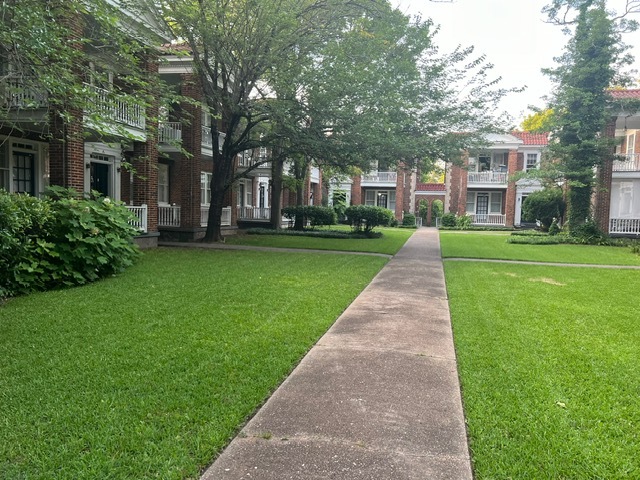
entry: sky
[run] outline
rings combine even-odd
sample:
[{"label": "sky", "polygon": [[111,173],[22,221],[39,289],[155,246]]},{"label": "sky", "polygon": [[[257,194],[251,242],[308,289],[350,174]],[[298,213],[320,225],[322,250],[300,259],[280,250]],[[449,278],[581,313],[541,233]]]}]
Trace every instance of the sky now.
[{"label": "sky", "polygon": [[[545,105],[544,96],[550,94],[553,86],[550,79],[541,73],[541,69],[555,66],[554,58],[561,55],[569,37],[563,34],[561,28],[544,22],[546,16],[540,12],[549,0],[441,0],[434,2],[427,0],[392,0],[393,4],[406,14],[421,14],[423,19],[430,18],[441,28],[434,40],[442,52],[450,52],[459,45],[463,47],[474,46],[476,54],[486,54],[488,62],[494,64],[494,76],[503,78],[501,87],[528,87],[521,93],[511,93],[501,102],[501,108],[514,117],[517,126],[530,111],[529,104],[542,109]],[[623,36],[625,43],[640,45],[640,32]],[[609,0],[608,8],[621,9],[626,0]],[[640,51],[632,52],[636,56],[640,56]]]}]

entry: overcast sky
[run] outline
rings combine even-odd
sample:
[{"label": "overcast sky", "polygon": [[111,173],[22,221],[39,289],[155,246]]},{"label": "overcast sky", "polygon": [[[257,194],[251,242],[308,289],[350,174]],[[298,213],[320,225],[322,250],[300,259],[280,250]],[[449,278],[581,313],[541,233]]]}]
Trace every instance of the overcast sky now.
[{"label": "overcast sky", "polygon": [[[519,124],[523,117],[530,113],[528,105],[543,107],[545,103],[542,97],[550,93],[552,85],[549,79],[541,73],[541,69],[555,66],[553,59],[561,54],[568,40],[559,27],[545,23],[541,10],[549,2],[545,0],[459,0],[432,2],[425,0],[391,0],[406,14],[422,14],[423,18],[431,17],[441,30],[436,37],[436,43],[443,52],[452,51],[458,44],[464,47],[474,45],[476,54],[486,54],[488,61],[494,64],[495,75],[503,77],[502,86],[507,87],[528,86],[524,92],[511,94],[502,102],[502,106]],[[608,0],[609,8],[621,8],[626,0]],[[625,37],[625,42],[638,44],[640,34]],[[640,54],[631,50],[637,58]]]}]

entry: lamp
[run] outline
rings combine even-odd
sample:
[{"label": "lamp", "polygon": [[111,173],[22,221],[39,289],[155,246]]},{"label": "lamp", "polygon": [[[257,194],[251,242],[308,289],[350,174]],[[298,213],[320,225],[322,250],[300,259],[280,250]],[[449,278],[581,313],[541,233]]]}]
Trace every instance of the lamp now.
[{"label": "lamp", "polygon": [[88,161],[85,165],[86,170],[87,169],[90,169],[91,165],[90,161],[89,163]]}]

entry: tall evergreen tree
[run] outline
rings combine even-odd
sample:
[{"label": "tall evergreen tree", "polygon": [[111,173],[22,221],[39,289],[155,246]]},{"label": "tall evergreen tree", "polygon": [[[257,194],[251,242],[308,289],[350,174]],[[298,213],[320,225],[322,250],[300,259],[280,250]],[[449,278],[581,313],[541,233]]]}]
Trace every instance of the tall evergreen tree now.
[{"label": "tall evergreen tree", "polygon": [[[557,68],[544,71],[557,83],[551,106],[555,115],[553,136],[555,140],[550,146],[551,156],[559,162],[558,167],[562,172],[568,188],[568,221],[570,230],[580,226],[591,216],[591,198],[594,182],[594,168],[611,157],[613,141],[603,135],[610,114],[607,110],[608,96],[607,89],[615,83],[620,83],[617,73],[619,67],[630,61],[624,53],[626,49],[621,40],[621,28],[634,27],[633,23],[627,22],[623,24],[616,23],[615,17],[607,12],[605,0],[556,0],[545,9],[551,21],[567,26],[574,25],[573,35],[567,46],[564,55],[555,60],[559,63]],[[571,11],[576,12],[575,17],[569,18]]]}]

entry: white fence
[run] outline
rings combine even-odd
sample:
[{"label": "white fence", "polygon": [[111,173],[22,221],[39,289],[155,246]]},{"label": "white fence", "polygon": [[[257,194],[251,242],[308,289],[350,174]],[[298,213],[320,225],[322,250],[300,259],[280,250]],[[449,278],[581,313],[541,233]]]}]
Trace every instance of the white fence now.
[{"label": "white fence", "polygon": [[160,143],[175,143],[181,141],[182,137],[182,124],[179,122],[160,122],[158,128],[158,139]]},{"label": "white fence", "polygon": [[629,172],[640,171],[640,154],[625,154],[623,155],[618,155],[619,160],[615,160],[613,163],[613,172]]},{"label": "white fence", "polygon": [[[221,226],[231,226],[231,207],[224,207],[222,210],[221,222]],[[201,226],[205,228],[208,224],[208,218],[210,207],[209,205],[201,205]]]},{"label": "white fence", "polygon": [[158,226],[171,227],[179,227],[181,223],[181,206],[158,205]]},{"label": "white fence", "polygon": [[262,208],[249,206],[241,207],[237,207],[238,217],[239,220],[270,220],[270,208]]},{"label": "white fence", "polygon": [[148,209],[146,204],[139,206],[127,206],[130,212],[131,212],[135,215],[136,219],[131,221],[130,224],[142,232],[146,234],[148,226],[147,228]]},{"label": "white fence", "polygon": [[631,234],[640,235],[640,219],[631,219],[611,218],[609,224],[609,234]]},{"label": "white fence", "polygon": [[468,183],[470,184],[474,183],[489,184],[508,184],[508,173],[489,171],[484,172],[468,172]]},{"label": "white fence", "polygon": [[500,214],[466,214],[470,216],[474,225],[487,225],[504,226],[506,223],[506,215]]}]

